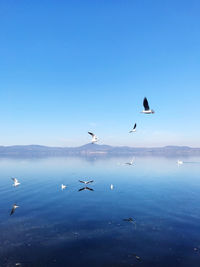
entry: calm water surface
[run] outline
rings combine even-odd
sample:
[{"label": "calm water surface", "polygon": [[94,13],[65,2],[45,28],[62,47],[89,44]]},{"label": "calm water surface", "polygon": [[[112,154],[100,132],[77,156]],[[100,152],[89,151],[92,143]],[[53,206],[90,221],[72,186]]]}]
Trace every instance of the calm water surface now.
[{"label": "calm water surface", "polygon": [[[34,159],[0,159],[0,266],[35,266],[39,267],[64,266],[151,266],[155,267],[160,266],[192,267],[200,266],[200,158],[192,158],[182,159],[185,163],[178,167],[174,158],[136,158],[134,166],[124,166],[124,162],[130,161],[130,158],[117,158],[56,158]],[[94,183],[87,185],[95,191],[86,190],[78,191],[85,186],[78,181],[80,179],[93,179]],[[17,177],[21,183],[19,187],[13,188],[11,177]],[[10,212],[14,203],[20,205],[11,217]],[[135,223],[123,220],[132,217]],[[65,190],[61,190],[62,183],[68,186]],[[110,189],[110,184],[114,184],[114,190]]]}]

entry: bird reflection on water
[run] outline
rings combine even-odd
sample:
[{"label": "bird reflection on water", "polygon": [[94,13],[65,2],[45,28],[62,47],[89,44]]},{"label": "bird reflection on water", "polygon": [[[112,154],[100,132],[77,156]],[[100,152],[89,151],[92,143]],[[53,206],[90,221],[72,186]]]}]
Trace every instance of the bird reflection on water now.
[{"label": "bird reflection on water", "polygon": [[86,187],[81,188],[78,190],[79,192],[85,190],[94,191],[94,189],[90,188],[86,186]]}]

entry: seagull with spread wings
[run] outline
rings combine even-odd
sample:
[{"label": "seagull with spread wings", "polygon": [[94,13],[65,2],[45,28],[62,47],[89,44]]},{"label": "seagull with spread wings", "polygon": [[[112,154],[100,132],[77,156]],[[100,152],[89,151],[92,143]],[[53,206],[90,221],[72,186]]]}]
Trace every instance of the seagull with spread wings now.
[{"label": "seagull with spread wings", "polygon": [[140,113],[148,114],[152,114],[155,113],[154,110],[150,109],[147,98],[145,97],[143,101],[144,110]]},{"label": "seagull with spread wings", "polygon": [[129,130],[129,133],[136,132],[136,128],[137,124],[135,122],[134,126],[130,132]]},{"label": "seagull with spread wings", "polygon": [[91,143],[93,144],[99,140],[97,136],[93,133],[92,132],[88,132],[88,135],[89,133],[92,137]]},{"label": "seagull with spread wings", "polygon": [[16,186],[20,185],[19,181],[17,181],[19,180],[15,178],[11,178],[13,181],[13,183],[14,181],[13,186],[17,187]]}]

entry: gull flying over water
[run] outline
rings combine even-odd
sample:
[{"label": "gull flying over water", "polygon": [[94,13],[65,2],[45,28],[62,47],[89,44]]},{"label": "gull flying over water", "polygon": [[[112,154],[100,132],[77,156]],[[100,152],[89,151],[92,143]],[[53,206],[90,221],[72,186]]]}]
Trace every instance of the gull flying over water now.
[{"label": "gull flying over water", "polygon": [[144,110],[140,113],[148,114],[152,114],[155,113],[154,110],[150,109],[147,98],[145,97],[143,101]]},{"label": "gull flying over water", "polygon": [[86,184],[92,183],[94,180],[85,181],[79,180],[79,182]]},{"label": "gull flying over water", "polygon": [[137,124],[135,122],[134,126],[130,132],[129,130],[129,133],[136,132],[136,128]]},{"label": "gull flying over water", "polygon": [[87,187],[84,187],[78,190],[79,192],[85,190],[94,191],[94,189],[90,188],[86,186]]},{"label": "gull flying over water", "polygon": [[111,191],[112,189],[113,191],[114,186],[112,183],[110,186]]},{"label": "gull flying over water", "polygon": [[10,178],[14,181],[13,186],[17,187],[15,186],[18,186],[20,184],[18,180],[19,179],[14,178]]},{"label": "gull flying over water", "polygon": [[14,204],[10,213],[10,216],[15,212],[16,208],[20,207],[16,204]]},{"label": "gull flying over water", "polygon": [[92,144],[93,144],[99,140],[97,136],[93,133],[92,132],[88,132],[88,135],[89,133],[92,137],[92,141],[91,139]]}]

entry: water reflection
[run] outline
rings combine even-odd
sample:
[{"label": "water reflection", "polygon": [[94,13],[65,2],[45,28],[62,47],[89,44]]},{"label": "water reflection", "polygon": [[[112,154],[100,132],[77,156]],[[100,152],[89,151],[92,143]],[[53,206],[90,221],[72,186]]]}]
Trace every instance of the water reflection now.
[{"label": "water reflection", "polygon": [[[116,163],[129,161],[129,158],[102,158],[91,161],[79,158],[17,159],[0,159],[0,199],[1,207],[0,214],[1,218],[0,223],[1,235],[0,266],[14,266],[19,263],[23,266],[131,266],[131,264],[143,266],[195,266],[199,266],[200,236],[199,228],[200,218],[200,208],[198,204],[200,200],[200,164],[183,164],[179,169],[175,159],[167,158],[137,158],[134,164],[134,168],[127,168]],[[92,177],[95,181],[95,191],[91,180],[83,181],[85,186],[79,189],[80,183],[77,177]],[[12,176],[20,177],[20,186],[15,188],[9,183]],[[200,158],[182,158],[183,162],[200,162]],[[60,191],[60,184],[67,184],[67,190]],[[19,213],[14,207],[13,203],[20,206]],[[78,193],[81,191],[93,191],[93,193]],[[110,190],[114,182],[114,190]],[[88,181],[90,186],[86,186]]]},{"label": "water reflection", "polygon": [[16,204],[13,204],[12,211],[11,209],[10,216],[13,215],[16,209],[20,207]]},{"label": "water reflection", "polygon": [[77,191],[89,190],[90,191],[94,191],[94,189],[90,188],[86,186],[86,187],[81,188]]}]

